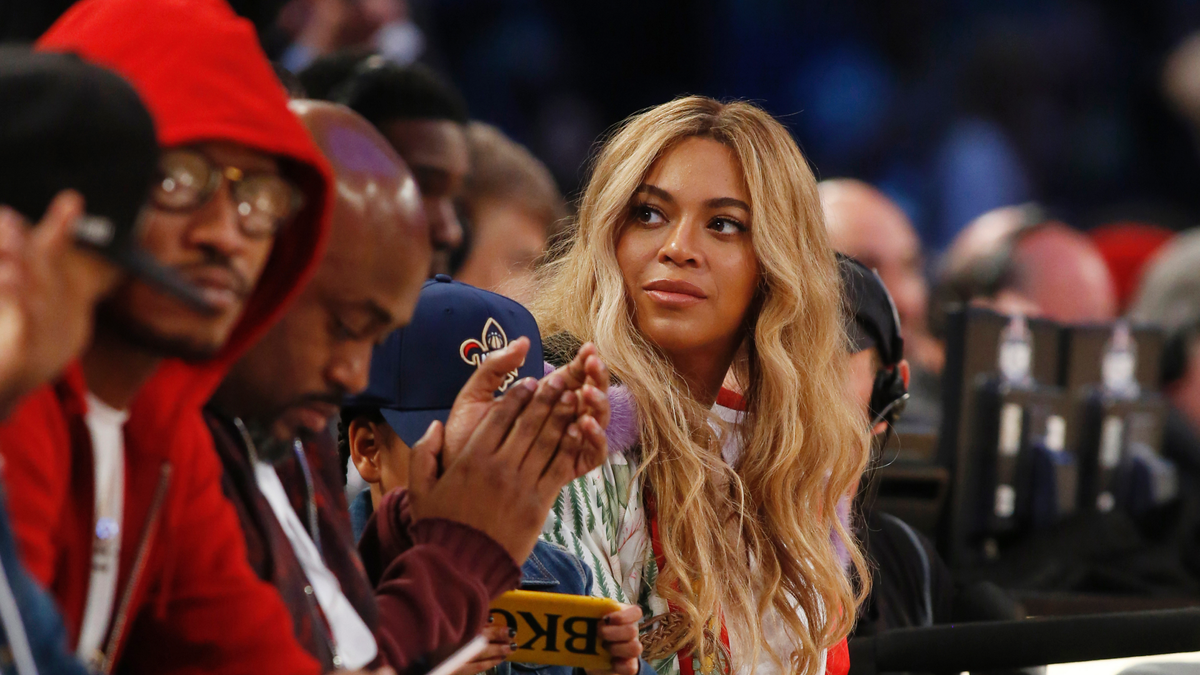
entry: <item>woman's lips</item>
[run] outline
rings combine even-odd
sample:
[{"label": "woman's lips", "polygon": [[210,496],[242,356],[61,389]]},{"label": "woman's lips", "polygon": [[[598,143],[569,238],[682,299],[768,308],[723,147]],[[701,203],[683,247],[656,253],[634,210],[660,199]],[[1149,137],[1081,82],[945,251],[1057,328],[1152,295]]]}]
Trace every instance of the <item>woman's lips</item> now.
[{"label": "woman's lips", "polygon": [[676,280],[661,279],[644,284],[643,289],[652,300],[661,305],[678,308],[691,306],[699,303],[706,299],[707,295],[698,287],[687,282]]}]

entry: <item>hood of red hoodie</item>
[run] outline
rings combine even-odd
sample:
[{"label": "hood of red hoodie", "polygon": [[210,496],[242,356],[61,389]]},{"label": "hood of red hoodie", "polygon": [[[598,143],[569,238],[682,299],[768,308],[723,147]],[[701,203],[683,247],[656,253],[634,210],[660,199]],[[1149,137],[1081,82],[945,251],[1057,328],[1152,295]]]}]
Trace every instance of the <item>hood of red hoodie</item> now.
[{"label": "hood of red hoodie", "polygon": [[[134,86],[154,118],[161,147],[169,147],[207,141],[234,142],[280,158],[284,172],[303,189],[306,207],[276,239],[271,256],[240,321],[222,352],[210,361],[188,363],[167,359],[139,395],[135,409],[150,397],[160,406],[196,408],[209,398],[232,363],[274,323],[310,278],[323,253],[333,201],[333,184],[329,167],[305,128],[288,108],[286,94],[260,46],[252,23],[238,17],[223,0],[82,0],[63,15],[37,43],[38,50],[71,52],[121,74]],[[160,408],[158,419],[176,417]]]}]

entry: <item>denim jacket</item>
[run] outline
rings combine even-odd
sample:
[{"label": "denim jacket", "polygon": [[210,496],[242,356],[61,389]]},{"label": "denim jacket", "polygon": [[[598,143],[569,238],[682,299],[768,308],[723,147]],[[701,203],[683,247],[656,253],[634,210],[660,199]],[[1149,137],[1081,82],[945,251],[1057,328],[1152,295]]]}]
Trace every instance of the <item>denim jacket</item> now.
[{"label": "denim jacket", "polygon": [[0,661],[0,672],[4,675],[35,673],[58,675],[87,675],[87,670],[67,649],[66,634],[56,606],[51,598],[25,571],[20,562],[8,517],[0,499],[0,654],[5,655]]}]

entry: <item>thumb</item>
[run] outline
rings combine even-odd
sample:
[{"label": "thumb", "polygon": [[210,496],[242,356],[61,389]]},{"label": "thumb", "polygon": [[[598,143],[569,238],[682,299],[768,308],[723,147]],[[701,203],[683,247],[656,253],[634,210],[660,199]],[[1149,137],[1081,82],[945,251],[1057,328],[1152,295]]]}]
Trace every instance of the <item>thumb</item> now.
[{"label": "thumb", "polygon": [[527,337],[522,336],[503,349],[496,352],[489,353],[460,391],[455,402],[491,402],[494,398],[494,392],[501,387],[510,373],[521,367],[530,348],[530,343]]},{"label": "thumb", "polygon": [[438,460],[443,444],[444,428],[441,422],[435,420],[430,425],[426,432],[422,437],[412,448],[410,455],[409,480],[409,491],[413,496],[418,498],[427,494],[432,490],[438,479]]}]

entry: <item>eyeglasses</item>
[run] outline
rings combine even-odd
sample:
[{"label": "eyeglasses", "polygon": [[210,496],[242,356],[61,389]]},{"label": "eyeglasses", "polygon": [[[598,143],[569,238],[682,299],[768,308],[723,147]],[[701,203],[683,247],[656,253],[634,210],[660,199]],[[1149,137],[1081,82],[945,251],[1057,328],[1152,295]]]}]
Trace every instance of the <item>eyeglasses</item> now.
[{"label": "eyeglasses", "polygon": [[246,237],[259,238],[274,236],[289,223],[302,207],[303,199],[298,189],[283,177],[270,173],[248,173],[231,166],[218,166],[202,153],[192,150],[179,149],[165,152],[160,159],[160,180],[152,189],[151,202],[156,208],[173,212],[186,212],[199,209],[210,201],[225,180],[230,182],[230,191],[238,213],[242,232]]}]

